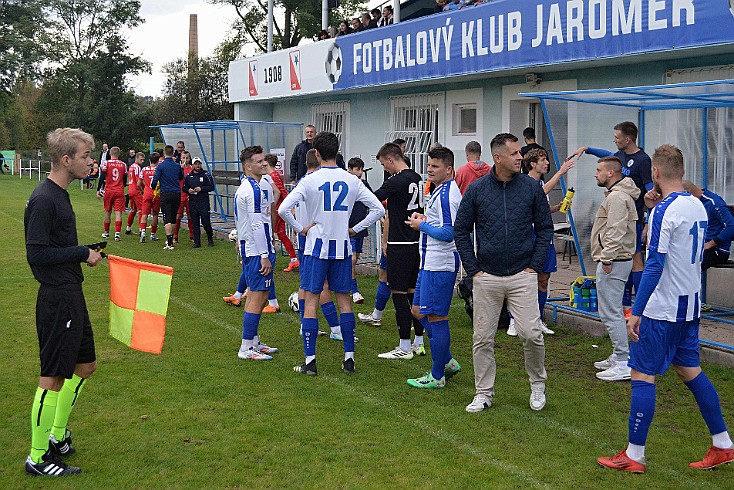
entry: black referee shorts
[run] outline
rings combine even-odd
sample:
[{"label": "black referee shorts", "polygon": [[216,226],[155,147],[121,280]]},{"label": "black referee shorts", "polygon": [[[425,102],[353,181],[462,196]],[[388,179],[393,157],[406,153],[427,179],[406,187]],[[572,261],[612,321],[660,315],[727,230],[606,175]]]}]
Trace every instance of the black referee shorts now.
[{"label": "black referee shorts", "polygon": [[175,224],[178,210],[180,204],[181,196],[181,192],[161,192],[160,208],[163,214],[163,220],[164,224]]},{"label": "black referee shorts", "polygon": [[387,248],[387,278],[389,286],[393,291],[407,291],[416,287],[420,262],[419,248],[418,244],[394,244],[388,243]]},{"label": "black referee shorts", "polygon": [[95,362],[96,357],[93,333],[81,285],[66,287],[41,286],[38,293],[36,309],[36,322],[40,353],[41,376],[48,377],[61,376],[67,379],[72,378],[76,364]]}]

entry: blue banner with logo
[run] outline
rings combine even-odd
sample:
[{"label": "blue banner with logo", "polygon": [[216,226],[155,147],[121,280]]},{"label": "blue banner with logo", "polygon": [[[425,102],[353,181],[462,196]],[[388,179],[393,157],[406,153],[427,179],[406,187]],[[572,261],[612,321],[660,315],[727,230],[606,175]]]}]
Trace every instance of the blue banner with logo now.
[{"label": "blue banner with logo", "polygon": [[734,0],[574,0],[562,1],[498,0],[446,13],[440,13],[418,19],[337,38],[335,47],[330,50],[325,68],[335,90],[446,77],[519,68],[532,69],[539,66],[734,43]]}]

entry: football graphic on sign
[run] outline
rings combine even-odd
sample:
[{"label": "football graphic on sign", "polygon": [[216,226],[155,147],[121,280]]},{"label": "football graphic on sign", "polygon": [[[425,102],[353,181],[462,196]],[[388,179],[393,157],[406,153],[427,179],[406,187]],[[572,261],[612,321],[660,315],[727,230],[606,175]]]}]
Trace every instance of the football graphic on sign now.
[{"label": "football graphic on sign", "polygon": [[335,43],[328,49],[325,64],[325,70],[328,78],[331,83],[337,83],[340,77],[342,69],[342,56],[340,47]]}]

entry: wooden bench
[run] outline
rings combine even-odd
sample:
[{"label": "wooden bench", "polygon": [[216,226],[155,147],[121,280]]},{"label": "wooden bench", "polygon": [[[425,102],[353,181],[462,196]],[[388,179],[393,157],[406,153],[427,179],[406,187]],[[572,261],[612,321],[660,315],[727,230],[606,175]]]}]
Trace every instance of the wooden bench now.
[{"label": "wooden bench", "polygon": [[240,178],[241,172],[233,170],[216,170],[212,172],[213,181],[215,185],[221,185],[234,186],[236,187],[240,185]]}]

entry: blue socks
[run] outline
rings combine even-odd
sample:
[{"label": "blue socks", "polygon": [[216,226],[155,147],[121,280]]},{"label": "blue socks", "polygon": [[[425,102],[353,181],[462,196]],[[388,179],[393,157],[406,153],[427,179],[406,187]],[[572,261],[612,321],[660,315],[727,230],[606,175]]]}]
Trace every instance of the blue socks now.
[{"label": "blue socks", "polygon": [[639,290],[640,284],[643,273],[643,271],[633,271],[631,274],[635,292],[636,294]]},{"label": "blue socks", "polygon": [[446,363],[450,362],[451,356],[449,349],[450,343],[450,333],[448,319],[436,322],[429,322],[432,333],[430,349],[433,363],[432,366],[432,376],[436,379],[440,379],[444,376]]},{"label": "blue socks", "polygon": [[303,339],[304,352],[306,356],[316,356],[316,341],[318,333],[318,319],[314,318],[303,318],[302,323],[303,335],[302,339]]},{"label": "blue socks", "polygon": [[352,283],[351,292],[354,293],[358,292],[358,285],[356,277],[352,279]]},{"label": "blue socks", "polygon": [[632,291],[633,287],[636,294],[639,290],[640,284],[643,273],[643,271],[632,271],[625,285],[623,296],[623,301],[622,303],[625,308],[632,307]]},{"label": "blue socks", "polygon": [[547,301],[548,293],[547,291],[542,291],[538,290],[538,302],[539,306],[540,318],[542,321],[544,314],[544,308]]},{"label": "blue socks", "polygon": [[700,411],[706,423],[711,435],[718,434],[727,430],[722,414],[719,396],[716,390],[703,371],[697,377],[690,381],[685,383],[694,396]]},{"label": "blue socks", "polygon": [[268,300],[272,300],[277,299],[274,280],[271,280],[270,285],[268,296]]},{"label": "blue socks", "polygon": [[354,313],[342,313],[339,319],[342,333],[344,350],[345,353],[350,352],[354,352],[355,348],[354,336],[355,330],[355,317]]},{"label": "blue socks", "polygon": [[418,320],[418,321],[423,327],[430,341],[432,338],[432,331],[431,324],[428,320],[428,316],[426,315],[419,319]]},{"label": "blue socks", "polygon": [[253,313],[245,312],[243,320],[243,328],[242,339],[247,340],[253,340],[256,335],[257,335],[259,322],[261,315]]},{"label": "blue socks", "polygon": [[632,305],[632,298],[633,278],[631,273],[624,287],[623,298],[622,303],[624,308],[630,308]]},{"label": "blue socks", "polygon": [[391,290],[386,282],[379,281],[376,297],[375,304],[375,309],[379,311],[383,311],[384,310],[389,299],[391,294]]},{"label": "blue socks", "polygon": [[[243,293],[246,291],[247,287],[246,275],[244,271],[243,269],[243,271],[240,277],[237,288],[237,292]],[[244,264],[243,267],[244,268]]]},{"label": "blue socks", "polygon": [[655,411],[656,393],[656,385],[654,384],[639,380],[631,380],[632,393],[628,426],[629,434],[629,442],[639,446],[645,446],[648,433]]},{"label": "blue socks", "polygon": [[322,312],[330,328],[331,327],[335,327],[340,325],[336,307],[332,301],[322,304],[321,307]]}]

